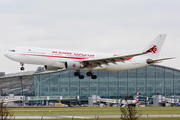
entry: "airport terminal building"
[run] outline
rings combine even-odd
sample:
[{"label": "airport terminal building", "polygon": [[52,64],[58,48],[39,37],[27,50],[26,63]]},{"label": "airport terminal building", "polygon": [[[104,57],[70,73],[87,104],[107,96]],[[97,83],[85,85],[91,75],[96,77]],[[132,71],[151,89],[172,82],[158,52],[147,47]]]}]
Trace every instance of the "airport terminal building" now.
[{"label": "airport terminal building", "polygon": [[161,95],[165,96],[180,95],[180,70],[175,69],[163,66],[156,65],[152,65],[144,67],[130,70],[120,71],[101,71],[103,70],[94,71],[98,78],[96,79],[92,79],[84,74],[88,71],[80,71],[85,76],[84,80],[74,76],[74,71],[70,71],[66,70],[53,72],[37,72],[23,73],[15,75],[5,75],[0,78],[1,83],[0,86],[2,93],[7,95],[10,94],[25,96],[38,96],[36,97],[45,96],[49,96],[53,97],[58,96],[79,96],[79,100],[88,100],[88,96],[89,97],[93,95],[97,95],[103,98],[123,99],[127,95],[135,95],[138,91],[141,96],[146,96],[151,97],[154,95]]}]

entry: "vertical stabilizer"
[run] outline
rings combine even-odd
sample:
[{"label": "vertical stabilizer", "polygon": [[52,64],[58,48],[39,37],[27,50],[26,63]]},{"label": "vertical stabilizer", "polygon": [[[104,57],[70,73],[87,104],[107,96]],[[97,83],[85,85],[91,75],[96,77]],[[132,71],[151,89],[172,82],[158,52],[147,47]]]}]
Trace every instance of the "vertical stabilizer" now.
[{"label": "vertical stabilizer", "polygon": [[138,92],[135,99],[136,103],[140,102],[139,101],[138,96],[139,98],[139,94]]},{"label": "vertical stabilizer", "polygon": [[146,55],[149,56],[153,58],[158,58],[160,52],[162,47],[167,34],[159,34],[148,46],[147,45],[143,51],[144,53],[146,51],[147,53],[149,49],[150,50],[152,47],[152,51]]}]

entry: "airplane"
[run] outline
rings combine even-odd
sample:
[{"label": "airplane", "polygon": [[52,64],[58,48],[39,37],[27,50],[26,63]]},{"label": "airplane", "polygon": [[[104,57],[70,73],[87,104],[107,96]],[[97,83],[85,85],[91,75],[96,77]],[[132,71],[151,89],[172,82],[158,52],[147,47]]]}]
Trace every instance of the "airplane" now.
[{"label": "airplane", "polygon": [[138,97],[139,97],[139,93],[137,93],[135,99],[133,100],[122,100],[121,103],[122,105],[123,103],[122,107],[124,107],[128,105],[134,105],[138,103],[139,102]]},{"label": "airplane", "polygon": [[100,70],[117,71],[133,69],[142,67],[157,63],[158,63],[164,60],[172,59],[174,58],[164,58],[158,59],[158,57],[165,39],[166,38],[166,34],[158,34],[152,42],[141,51],[143,52],[135,53],[136,54],[122,55],[110,54],[100,53],[86,52],[69,50],[53,49],[48,48],[30,47],[18,47],[12,48],[4,53],[5,56],[10,59],[14,61],[19,62],[22,67],[20,69],[23,71],[25,68],[23,67],[25,63],[26,64],[44,65],[45,69],[48,70],[57,70],[61,69],[72,70],[76,70],[75,74],[74,75],[79,77],[79,79],[84,79],[84,75],[80,74],[80,70],[89,70],[86,74],[87,76],[91,76],[92,80],[97,78],[97,76],[93,74],[93,70]]}]

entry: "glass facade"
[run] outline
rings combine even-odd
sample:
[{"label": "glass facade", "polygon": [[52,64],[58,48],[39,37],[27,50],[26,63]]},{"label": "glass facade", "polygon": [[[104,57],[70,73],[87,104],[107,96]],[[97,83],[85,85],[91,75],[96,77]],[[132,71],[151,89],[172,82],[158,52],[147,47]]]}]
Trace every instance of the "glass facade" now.
[{"label": "glass facade", "polygon": [[28,75],[24,76],[20,76],[8,77],[0,78],[0,91],[1,95],[5,96],[11,94],[13,94],[17,96],[25,96],[23,95],[29,96],[33,96],[35,95],[34,88],[33,79],[33,75]]},{"label": "glass facade", "polygon": [[[122,99],[125,95],[134,96],[138,91],[141,96],[146,96],[151,97],[154,95],[160,95],[167,96],[176,95],[180,95],[180,70],[178,70],[162,66],[154,65],[144,67],[130,70],[120,71],[94,71],[94,74],[98,76],[97,79],[92,79],[86,75],[86,71],[80,71],[85,77],[84,79],[80,79],[74,75],[74,71],[62,71],[47,73],[42,73],[19,77],[0,78],[1,82],[1,88],[8,94],[12,93],[16,95],[35,96],[80,96],[80,99],[88,99],[88,97],[94,95],[98,95],[103,98],[117,98]],[[9,83],[10,88],[6,87]]]},{"label": "glass facade", "polygon": [[124,96],[129,95],[134,95],[138,92],[143,96],[147,96],[152,97],[152,95],[161,95],[165,96],[176,95],[180,95],[180,85],[179,87],[180,79],[180,71],[175,69],[164,67],[163,66],[151,65],[152,66],[148,66],[136,69],[121,71],[94,71],[94,73],[99,77],[96,79],[92,79],[89,77],[85,75],[87,71],[81,71],[81,73],[86,77],[83,79],[78,79],[80,78],[74,76],[74,71],[65,71],[43,74],[39,74],[32,76],[34,77],[35,89],[35,96],[80,96],[80,99],[86,99],[90,96],[94,95],[98,95],[103,98],[124,98]]}]

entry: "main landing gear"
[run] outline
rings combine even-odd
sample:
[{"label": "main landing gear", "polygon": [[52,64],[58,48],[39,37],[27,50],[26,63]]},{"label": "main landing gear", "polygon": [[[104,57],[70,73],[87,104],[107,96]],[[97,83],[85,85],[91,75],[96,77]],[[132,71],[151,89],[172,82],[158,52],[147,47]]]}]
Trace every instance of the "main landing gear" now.
[{"label": "main landing gear", "polygon": [[86,73],[87,76],[91,76],[92,79],[96,79],[98,77],[95,75],[93,75],[92,71],[90,71]]},{"label": "main landing gear", "polygon": [[[81,79],[84,79],[84,75],[82,75],[81,76],[80,71],[76,71],[74,74],[74,76],[78,76],[80,80]],[[86,73],[87,76],[91,76],[92,79],[96,79],[98,77],[96,75],[92,75],[94,74],[90,71]]]},{"label": "main landing gear", "polygon": [[24,63],[20,63],[22,67],[20,69],[22,72],[25,68],[23,67],[24,65]]},{"label": "main landing gear", "polygon": [[84,79],[84,75],[80,75],[80,71],[76,71],[74,74],[74,75],[79,77],[79,79]]}]

